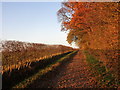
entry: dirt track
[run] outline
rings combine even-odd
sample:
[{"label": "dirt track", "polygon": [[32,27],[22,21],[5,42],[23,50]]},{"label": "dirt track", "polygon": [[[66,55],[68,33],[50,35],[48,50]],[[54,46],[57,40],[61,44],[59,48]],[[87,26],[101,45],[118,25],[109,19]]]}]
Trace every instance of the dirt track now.
[{"label": "dirt track", "polygon": [[28,87],[31,88],[93,88],[98,87],[96,80],[93,75],[91,71],[86,62],[84,55],[79,51],[73,58],[72,60],[68,60],[70,61],[64,64],[60,67],[51,72],[48,73],[48,74],[37,80],[32,84]]}]

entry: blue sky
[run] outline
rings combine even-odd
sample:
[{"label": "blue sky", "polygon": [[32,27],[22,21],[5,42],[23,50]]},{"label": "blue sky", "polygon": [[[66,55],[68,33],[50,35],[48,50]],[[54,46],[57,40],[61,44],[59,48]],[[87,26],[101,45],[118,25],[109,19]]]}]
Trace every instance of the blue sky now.
[{"label": "blue sky", "polygon": [[69,46],[69,45],[66,40],[67,35],[65,32],[61,32],[60,29],[60,24],[57,19],[57,14],[56,16],[57,11],[61,8],[61,3],[59,2],[6,2],[2,3],[2,26],[3,34],[2,38],[6,40],[17,40],[22,41],[33,42],[49,44],[61,44]]},{"label": "blue sky", "polygon": [[0,1],[0,41],[2,37],[2,3]]}]

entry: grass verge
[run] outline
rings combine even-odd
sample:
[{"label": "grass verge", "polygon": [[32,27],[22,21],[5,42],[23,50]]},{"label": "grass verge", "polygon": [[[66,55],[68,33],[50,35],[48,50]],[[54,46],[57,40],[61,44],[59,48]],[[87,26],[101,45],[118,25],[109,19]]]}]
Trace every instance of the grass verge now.
[{"label": "grass verge", "polygon": [[62,61],[63,63],[64,60],[68,60],[70,57],[71,56],[77,52],[78,51],[74,51],[70,53],[63,57],[48,65],[43,69],[41,69],[38,71],[39,72],[35,74],[28,78],[16,85],[11,88],[25,88],[29,85],[34,81],[38,79],[36,78],[38,78],[44,75],[50,71],[51,71],[60,65]]},{"label": "grass verge", "polygon": [[86,60],[91,68],[94,74],[94,75],[96,78],[98,82],[100,87],[103,88],[107,87],[108,88],[117,88],[118,86],[118,81],[116,80],[115,79],[112,75],[112,73],[108,70],[106,70],[106,66],[104,66],[102,62],[101,62],[91,55],[86,51],[84,52],[86,56]]}]

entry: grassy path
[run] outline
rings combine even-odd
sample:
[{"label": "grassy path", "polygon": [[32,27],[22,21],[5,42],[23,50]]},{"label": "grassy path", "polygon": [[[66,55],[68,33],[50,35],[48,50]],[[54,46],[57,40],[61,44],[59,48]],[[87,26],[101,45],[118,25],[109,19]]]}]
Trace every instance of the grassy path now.
[{"label": "grassy path", "polygon": [[29,88],[93,88],[98,87],[96,80],[94,77],[94,76],[91,71],[86,62],[84,55],[79,51],[73,58],[68,61],[70,62],[64,63],[59,67],[53,71],[50,72],[46,75],[41,78],[37,79],[35,82],[30,85],[29,84]]}]

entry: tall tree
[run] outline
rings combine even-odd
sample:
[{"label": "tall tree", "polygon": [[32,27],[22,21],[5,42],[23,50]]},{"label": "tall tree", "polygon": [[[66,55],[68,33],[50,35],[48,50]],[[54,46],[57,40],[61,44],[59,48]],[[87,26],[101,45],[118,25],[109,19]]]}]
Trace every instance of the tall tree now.
[{"label": "tall tree", "polygon": [[[72,41],[76,42],[77,45],[82,49],[86,49],[90,48],[95,49],[117,49],[118,47],[118,15],[120,12],[118,8],[118,3],[116,2],[71,2],[67,1],[69,2],[64,2],[62,3],[62,7],[58,12],[58,18],[61,23],[61,30],[64,31],[68,30],[69,32],[67,39],[68,42],[71,43],[72,43]],[[73,38],[76,37],[77,37],[77,40]]]}]

